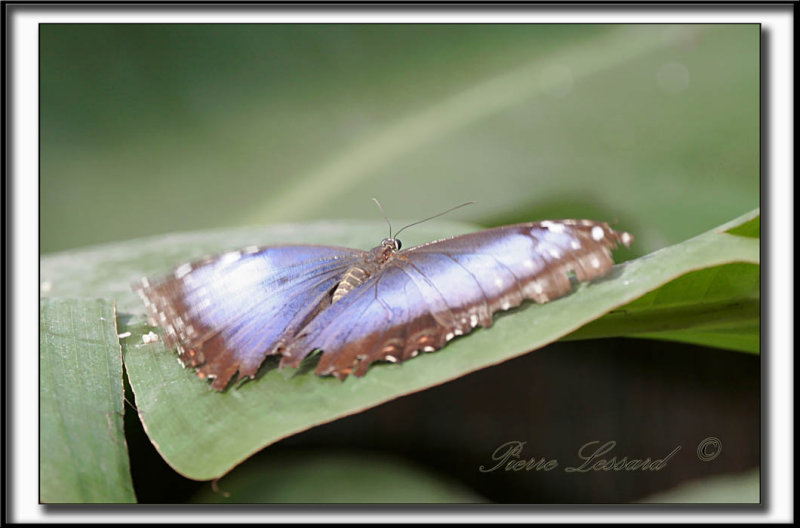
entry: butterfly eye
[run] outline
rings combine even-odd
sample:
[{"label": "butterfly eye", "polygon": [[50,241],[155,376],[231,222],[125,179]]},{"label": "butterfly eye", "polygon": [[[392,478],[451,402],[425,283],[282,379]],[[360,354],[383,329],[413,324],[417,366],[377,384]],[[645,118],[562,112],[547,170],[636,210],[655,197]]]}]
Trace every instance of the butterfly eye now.
[{"label": "butterfly eye", "polygon": [[397,251],[401,249],[402,245],[399,239],[393,238],[386,238],[382,240],[381,245],[385,247],[389,247]]}]

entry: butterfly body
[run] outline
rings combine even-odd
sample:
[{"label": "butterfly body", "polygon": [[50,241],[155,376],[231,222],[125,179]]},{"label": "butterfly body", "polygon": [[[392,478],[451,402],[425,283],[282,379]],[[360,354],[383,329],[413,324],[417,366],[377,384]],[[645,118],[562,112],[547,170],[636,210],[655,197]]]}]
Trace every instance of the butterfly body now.
[{"label": "butterfly body", "polygon": [[267,355],[281,355],[281,366],[296,366],[315,349],[323,350],[316,373],[344,378],[364,375],[374,361],[400,362],[436,349],[479,326],[490,327],[494,312],[518,306],[525,300],[546,303],[571,292],[570,274],[580,282],[608,274],[614,264],[610,251],[619,243],[630,245],[633,236],[612,230],[607,224],[584,220],[562,220],[518,224],[485,230],[401,250],[399,240],[388,238],[370,251],[322,246],[280,246],[251,248],[180,266],[168,277],[145,281],[135,287],[145,303],[150,322],[164,327],[166,344],[177,348],[181,362],[196,368],[199,376],[213,378],[212,387],[221,391],[238,372],[238,378],[253,377]]},{"label": "butterfly body", "polygon": [[332,304],[340,300],[347,294],[365,282],[369,277],[375,273],[399,250],[400,244],[396,239],[389,238],[384,240],[381,245],[374,248],[365,256],[363,263],[350,267],[345,273],[333,293],[331,300]]}]

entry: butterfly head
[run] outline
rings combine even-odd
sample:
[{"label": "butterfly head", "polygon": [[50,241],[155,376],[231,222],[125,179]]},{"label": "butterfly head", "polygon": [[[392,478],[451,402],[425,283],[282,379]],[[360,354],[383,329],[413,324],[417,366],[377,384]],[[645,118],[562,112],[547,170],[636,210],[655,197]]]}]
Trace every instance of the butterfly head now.
[{"label": "butterfly head", "polygon": [[387,238],[381,241],[381,244],[371,250],[372,259],[381,265],[391,259],[393,255],[399,251],[401,246],[401,242],[394,238]]},{"label": "butterfly head", "polygon": [[396,238],[386,238],[381,241],[381,246],[388,248],[394,251],[398,251],[401,249],[402,245],[401,241]]},{"label": "butterfly head", "polygon": [[401,241],[396,238],[398,234],[408,228],[438,217],[441,216],[461,207],[475,203],[476,202],[467,202],[430,217],[407,225],[396,232],[393,237],[391,223],[385,213],[380,203],[376,198],[372,198],[372,199],[381,211],[389,227],[389,237],[382,240],[381,245],[373,250],[383,251],[382,256],[386,259],[393,253],[397,252],[401,249],[402,245]]}]

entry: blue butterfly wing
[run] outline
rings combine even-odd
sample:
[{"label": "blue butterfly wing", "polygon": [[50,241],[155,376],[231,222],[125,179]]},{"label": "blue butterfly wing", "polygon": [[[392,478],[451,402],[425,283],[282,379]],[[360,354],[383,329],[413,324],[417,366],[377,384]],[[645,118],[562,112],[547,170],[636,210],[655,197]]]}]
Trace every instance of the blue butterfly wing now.
[{"label": "blue butterfly wing", "polygon": [[630,234],[612,230],[607,224],[584,220],[563,220],[521,224],[491,229],[418,246],[395,254],[382,269],[349,294],[320,313],[303,328],[283,351],[282,365],[296,365],[314,349],[321,349],[323,353],[317,368],[317,374],[332,374],[342,379],[350,374],[363,375],[371,363],[377,360],[396,362],[407,360],[422,351],[436,350],[456,336],[468,333],[477,326],[490,327],[494,312],[517,306],[527,299],[543,304],[571,292],[571,274],[580,282],[606,275],[614,265],[611,250],[620,242],[627,246],[633,241]]},{"label": "blue butterfly wing", "polygon": [[166,345],[177,349],[182,364],[197,367],[198,376],[213,378],[212,387],[222,390],[237,372],[239,378],[254,376],[267,355],[278,353],[310,319],[330,304],[330,290],[337,285],[346,269],[364,258],[365,251],[336,247],[295,245],[297,246],[252,247],[177,267],[171,275],[158,279],[145,279],[134,287],[144,301],[150,323],[163,326]]}]

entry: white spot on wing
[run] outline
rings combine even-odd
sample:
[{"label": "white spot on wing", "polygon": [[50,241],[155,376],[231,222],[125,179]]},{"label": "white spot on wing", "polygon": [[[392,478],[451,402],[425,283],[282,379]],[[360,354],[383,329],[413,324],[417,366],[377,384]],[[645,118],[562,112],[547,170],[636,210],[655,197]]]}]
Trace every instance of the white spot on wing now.
[{"label": "white spot on wing", "polygon": [[180,266],[175,270],[174,275],[176,279],[181,279],[191,272],[192,268],[191,264],[186,263]]},{"label": "white spot on wing", "polygon": [[545,221],[541,224],[546,227],[549,231],[554,233],[556,234],[560,234],[564,232],[564,225],[560,223],[551,222],[547,221],[545,226]]},{"label": "white spot on wing", "polygon": [[241,255],[241,251],[233,251],[226,253],[221,257],[220,262],[223,265],[227,265],[235,262],[240,259]]},{"label": "white spot on wing", "polygon": [[599,241],[603,239],[605,235],[604,229],[600,226],[594,226],[592,229],[592,237],[595,241]]}]

